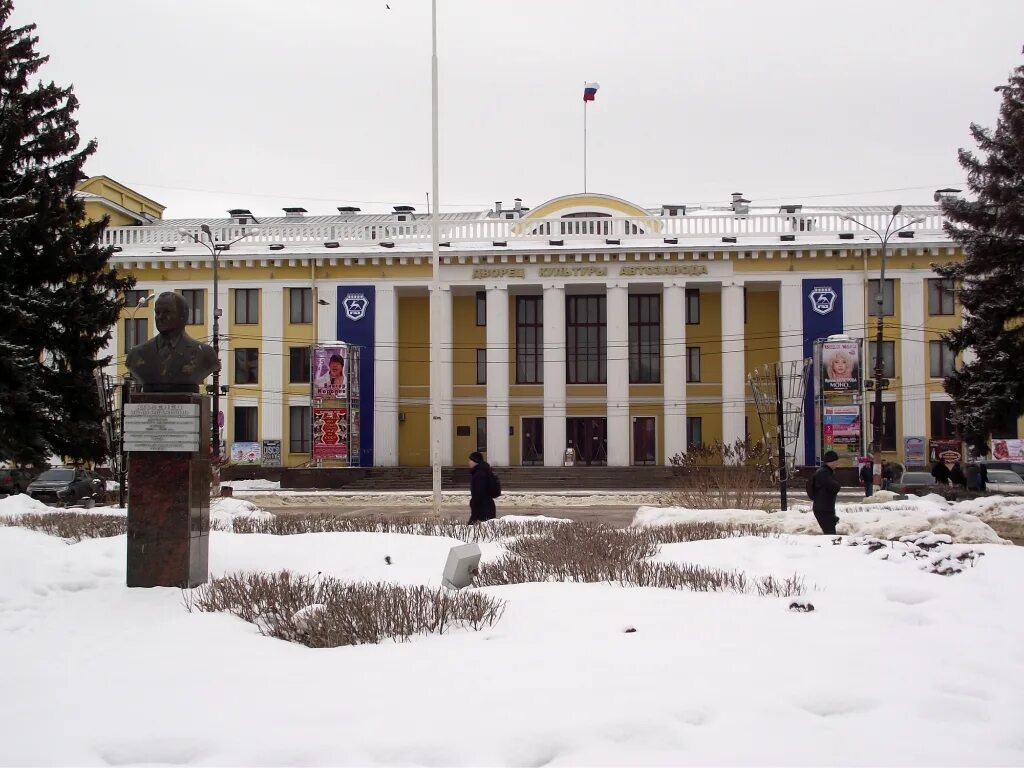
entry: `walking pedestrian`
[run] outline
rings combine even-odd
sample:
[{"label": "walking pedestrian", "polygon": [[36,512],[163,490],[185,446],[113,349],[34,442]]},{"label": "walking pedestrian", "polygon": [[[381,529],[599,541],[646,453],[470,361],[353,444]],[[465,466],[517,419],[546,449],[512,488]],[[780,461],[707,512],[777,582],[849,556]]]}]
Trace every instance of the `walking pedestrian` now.
[{"label": "walking pedestrian", "polygon": [[474,451],[469,455],[470,477],[470,508],[471,514],[467,524],[471,525],[496,518],[495,494],[494,490],[496,483],[491,467],[484,459],[480,452]]},{"label": "walking pedestrian", "polygon": [[861,465],[859,477],[864,488],[864,494],[866,498],[872,496],[874,491],[873,486],[873,461],[869,460]]},{"label": "walking pedestrian", "polygon": [[808,481],[806,491],[812,502],[812,510],[824,535],[836,535],[836,524],[840,521],[835,512],[837,498],[841,485],[834,472],[839,460],[838,454],[834,451],[830,450],[825,452],[822,465]]}]

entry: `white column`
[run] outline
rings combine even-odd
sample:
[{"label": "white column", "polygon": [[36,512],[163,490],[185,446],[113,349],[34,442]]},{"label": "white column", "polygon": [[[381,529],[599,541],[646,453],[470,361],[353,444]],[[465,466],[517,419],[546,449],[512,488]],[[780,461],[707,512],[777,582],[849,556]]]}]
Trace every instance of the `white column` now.
[{"label": "white column", "polygon": [[441,466],[451,466],[453,462],[453,437],[452,432],[454,403],[453,398],[453,313],[452,294],[449,285],[441,285],[439,292],[439,335],[440,361],[438,374],[440,406],[440,419],[439,423],[440,433],[441,455]]},{"label": "white column", "polygon": [[629,373],[628,300],[628,285],[624,283],[611,283],[606,289],[607,345],[607,387],[606,391],[607,409],[607,458],[609,466],[629,466],[630,462]]},{"label": "white column", "polygon": [[[785,363],[794,363],[804,358],[802,317],[803,309],[802,302],[808,300],[802,294],[802,283],[800,278],[788,278],[781,281],[779,291],[779,307],[780,329],[779,334],[780,360]],[[803,434],[807,426],[802,417],[799,432],[790,444],[795,445],[795,463],[799,465],[806,463]],[[848,297],[843,297],[845,306]]]},{"label": "white column", "polygon": [[[398,357],[397,353],[398,305],[395,289],[391,286],[378,286],[375,291],[374,370],[374,466],[398,466]],[[371,362],[363,360],[363,365]]]},{"label": "white column", "polygon": [[722,283],[721,296],[722,356],[722,428],[723,442],[728,445],[745,438],[745,414],[746,392],[744,351],[743,280],[730,280]]},{"label": "white column", "polygon": [[486,371],[487,429],[487,462],[494,466],[508,466],[510,462],[510,446],[509,433],[510,421],[509,398],[509,362],[510,358],[508,288],[494,285],[486,287]]},{"label": "white column", "polygon": [[663,338],[662,366],[664,394],[664,412],[662,426],[665,450],[664,463],[669,466],[672,455],[686,452],[686,357],[685,292],[684,284],[673,282],[665,285],[663,291],[663,314],[662,318]]},{"label": "white column", "polygon": [[283,323],[283,312],[284,300],[283,289],[278,287],[263,287],[260,292],[261,300],[260,308],[262,336],[259,363],[261,439],[268,440],[283,440],[283,407],[281,393],[284,388],[283,368],[284,364]]},{"label": "white column", "polygon": [[864,338],[866,333],[865,316],[865,285],[863,272],[858,272],[851,274],[843,275],[843,322],[844,332],[852,338]]},{"label": "white column", "polygon": [[565,340],[566,328],[564,287],[560,285],[544,286],[543,299],[543,311],[544,439],[544,466],[558,466],[562,465],[566,443],[566,355]]},{"label": "white column", "polygon": [[[925,436],[926,410],[929,406],[924,396],[926,379],[925,370],[927,347],[924,331],[924,283],[922,277],[901,275],[900,279],[901,333],[899,398],[902,406],[902,431],[905,436]],[[897,450],[902,453],[902,446],[897,444]]]}]

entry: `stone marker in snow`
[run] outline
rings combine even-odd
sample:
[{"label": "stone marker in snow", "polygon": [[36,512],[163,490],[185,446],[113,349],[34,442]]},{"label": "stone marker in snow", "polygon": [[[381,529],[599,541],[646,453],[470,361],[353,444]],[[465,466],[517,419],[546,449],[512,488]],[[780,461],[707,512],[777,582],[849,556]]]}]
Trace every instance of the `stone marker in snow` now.
[{"label": "stone marker in snow", "polygon": [[449,552],[442,578],[442,585],[452,589],[460,589],[470,585],[474,574],[481,558],[481,551],[476,543],[453,546]]}]

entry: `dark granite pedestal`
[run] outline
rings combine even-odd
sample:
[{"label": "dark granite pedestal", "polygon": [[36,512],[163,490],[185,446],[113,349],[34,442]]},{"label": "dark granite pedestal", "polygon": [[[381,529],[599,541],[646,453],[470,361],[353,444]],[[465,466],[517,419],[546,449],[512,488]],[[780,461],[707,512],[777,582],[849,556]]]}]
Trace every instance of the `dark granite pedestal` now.
[{"label": "dark granite pedestal", "polygon": [[[131,396],[129,403],[198,403],[200,416],[199,450],[195,452],[134,450],[130,452],[128,466],[127,587],[149,587],[160,586],[190,588],[205,583],[208,577],[209,513],[211,466],[209,456],[210,410],[209,398],[196,394],[136,394]],[[173,440],[173,435],[167,432],[168,441]]]}]

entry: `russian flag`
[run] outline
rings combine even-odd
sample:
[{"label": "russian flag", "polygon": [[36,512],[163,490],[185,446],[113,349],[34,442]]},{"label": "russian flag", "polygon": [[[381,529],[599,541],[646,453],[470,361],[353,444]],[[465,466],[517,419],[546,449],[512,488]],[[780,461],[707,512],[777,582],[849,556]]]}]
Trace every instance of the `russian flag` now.
[{"label": "russian flag", "polygon": [[583,98],[584,102],[594,101],[595,99],[596,93],[600,87],[598,83],[594,82],[585,83]]}]

